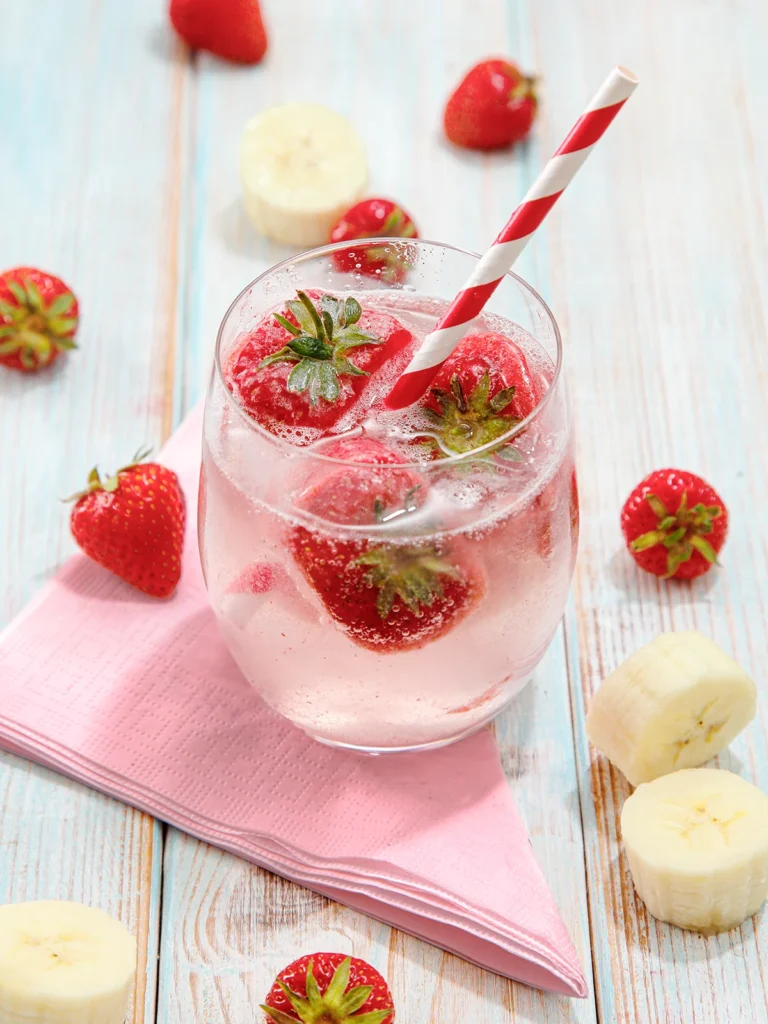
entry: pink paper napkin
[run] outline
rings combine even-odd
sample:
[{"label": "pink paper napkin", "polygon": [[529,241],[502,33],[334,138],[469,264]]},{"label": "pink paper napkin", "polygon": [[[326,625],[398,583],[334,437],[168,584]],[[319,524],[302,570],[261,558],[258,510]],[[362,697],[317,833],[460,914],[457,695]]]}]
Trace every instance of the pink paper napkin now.
[{"label": "pink paper napkin", "polygon": [[83,557],[73,556],[60,573],[0,636],[0,744],[137,807],[192,834],[499,973],[538,987],[582,998],[587,992],[578,959],[537,863],[509,791],[489,729],[456,746],[428,753],[370,758],[317,745],[265,707],[231,661],[208,607],[198,560],[194,517],[200,454],[201,414],[194,412],[165,447],[161,460],[178,472],[190,506],[182,582],[173,599],[164,602],[145,597]]}]

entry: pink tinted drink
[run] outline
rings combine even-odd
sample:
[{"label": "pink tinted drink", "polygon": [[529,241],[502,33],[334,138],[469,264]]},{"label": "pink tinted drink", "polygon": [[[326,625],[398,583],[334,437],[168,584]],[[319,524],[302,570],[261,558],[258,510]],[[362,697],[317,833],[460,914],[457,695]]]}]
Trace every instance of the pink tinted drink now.
[{"label": "pink tinted drink", "polygon": [[[223,634],[244,675],[273,709],[321,741],[371,751],[413,749],[457,740],[494,716],[526,684],[558,626],[570,582],[577,538],[578,510],[570,431],[558,370],[559,339],[549,311],[526,285],[509,277],[516,322],[494,313],[473,324],[464,365],[423,406],[397,413],[383,411],[381,401],[425,334],[433,327],[445,301],[402,287],[375,287],[360,275],[336,273],[326,254],[308,255],[267,274],[236,301],[222,328],[219,356],[206,411],[200,518],[201,552],[209,595]],[[271,378],[240,375],[249,391],[231,383],[245,342],[298,288],[311,288],[319,311],[321,294],[354,298],[365,313],[347,330],[352,340],[367,324],[392,339],[387,357],[339,397],[341,413],[330,426],[321,422],[332,402],[317,398],[311,422],[256,421],[243,406],[258,395],[260,412],[273,401]],[[465,276],[471,256],[420,242],[409,251],[409,282],[439,288],[448,263],[459,281]],[[504,389],[483,377],[485,361],[498,359],[508,345],[517,387]],[[506,434],[504,415],[511,409],[526,417]],[[360,342],[344,352],[354,361],[366,346]],[[289,398],[301,421],[300,393]],[[301,357],[285,356],[292,372]]]}]

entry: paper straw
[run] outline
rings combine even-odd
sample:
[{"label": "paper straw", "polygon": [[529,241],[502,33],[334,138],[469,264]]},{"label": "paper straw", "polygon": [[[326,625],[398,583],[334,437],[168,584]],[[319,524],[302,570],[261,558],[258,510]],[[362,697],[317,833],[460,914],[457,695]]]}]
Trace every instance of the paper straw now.
[{"label": "paper straw", "polygon": [[425,339],[420,348],[384,402],[391,409],[404,408],[419,399],[427,389],[440,368],[466,333],[470,323],[481,311],[545,217],[575,175],[639,82],[632,73],[618,66],[609,75],[567,137],[545,167],[490,248],[480,260],[469,279],[435,329]]}]

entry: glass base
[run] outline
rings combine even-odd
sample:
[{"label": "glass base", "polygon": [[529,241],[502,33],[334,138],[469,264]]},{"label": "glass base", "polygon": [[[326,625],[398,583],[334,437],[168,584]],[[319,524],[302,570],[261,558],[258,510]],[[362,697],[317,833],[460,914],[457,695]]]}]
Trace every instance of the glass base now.
[{"label": "glass base", "polygon": [[484,718],[475,722],[465,730],[454,735],[423,743],[398,746],[376,747],[347,743],[312,734],[309,730],[302,730],[314,741],[328,747],[346,750],[365,755],[372,756],[391,754],[424,752],[443,748],[468,738],[484,728],[509,707],[512,702],[532,679],[532,674],[519,681],[513,692],[509,694],[502,705],[491,712]]}]

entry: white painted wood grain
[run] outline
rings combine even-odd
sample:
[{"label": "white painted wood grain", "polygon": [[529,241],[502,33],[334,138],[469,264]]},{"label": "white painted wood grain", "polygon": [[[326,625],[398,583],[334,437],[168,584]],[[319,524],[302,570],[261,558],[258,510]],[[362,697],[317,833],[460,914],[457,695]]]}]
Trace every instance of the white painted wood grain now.
[{"label": "white painted wood grain", "polygon": [[138,953],[137,973],[128,1024],[151,1024],[155,1019],[162,855],[162,830],[151,818],[47,770],[0,751],[0,904],[43,899],[73,900],[101,908],[119,920],[137,937]]},{"label": "white painted wood grain", "polygon": [[[543,131],[552,146],[577,101],[607,66],[620,60],[637,72],[642,84],[547,224],[551,272],[550,297],[565,331],[578,423],[583,533],[574,597],[567,623],[590,896],[591,925],[601,1019],[608,1021],[767,1021],[764,970],[768,920],[764,914],[729,935],[707,939],[659,924],[636,901],[617,839],[618,815],[628,790],[623,779],[587,748],[582,719],[591,693],[620,660],[663,629],[698,627],[755,673],[762,699],[759,718],[719,761],[768,789],[766,738],[768,518],[763,512],[768,482],[764,455],[768,438],[764,412],[768,365],[764,316],[768,283],[764,201],[768,164],[768,135],[757,111],[768,93],[768,68],[757,52],[768,28],[765,4],[651,0],[620,4],[544,1],[536,5],[537,50],[548,83]],[[692,586],[660,583],[638,572],[622,548],[617,512],[634,483],[652,469],[667,465],[691,469],[711,480],[731,507],[731,538],[723,554],[724,567]]]},{"label": "white painted wood grain", "polygon": [[[0,95],[4,112],[0,156],[0,268],[32,264],[57,273],[73,286],[81,302],[80,349],[46,374],[25,379],[0,368],[0,435],[3,452],[0,473],[0,625],[7,621],[71,552],[67,509],[58,499],[79,488],[93,463],[115,468],[145,442],[157,444],[170,420],[172,390],[166,387],[168,353],[174,351],[179,161],[185,67],[172,64],[173,48],[158,31],[163,21],[153,0],[116,5],[106,0],[34,0],[2,6],[0,41]],[[137,935],[140,952],[133,1022],[154,1022],[163,832],[150,818],[15,757],[0,754],[0,902],[42,898],[69,898],[100,906],[121,919]]]}]

